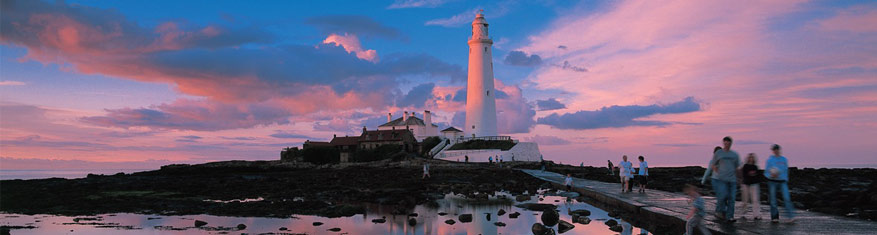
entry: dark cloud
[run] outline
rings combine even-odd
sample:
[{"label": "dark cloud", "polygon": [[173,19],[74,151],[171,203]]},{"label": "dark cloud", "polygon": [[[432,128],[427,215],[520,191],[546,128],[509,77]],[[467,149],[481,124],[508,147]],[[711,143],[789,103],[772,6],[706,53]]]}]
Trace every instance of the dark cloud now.
[{"label": "dark cloud", "polygon": [[229,140],[236,140],[245,141],[256,140],[259,138],[251,137],[228,137],[222,136],[219,138]]},{"label": "dark cloud", "polygon": [[662,121],[638,120],[637,119],[650,116],[657,114],[668,114],[693,112],[701,110],[701,105],[695,101],[693,97],[687,97],[681,101],[665,105],[657,104],[645,106],[638,105],[622,106],[615,105],[592,111],[580,111],[573,113],[559,114],[555,113],[538,119],[537,123],[551,126],[560,129],[575,129],[579,130],[586,129],[611,128],[617,128],[631,126],[662,126],[671,125],[672,123]]},{"label": "dark cloud", "polygon": [[568,47],[564,45],[560,45],[559,44],[558,49],[564,49],[564,50],[568,48]]},{"label": "dark cloud", "polygon": [[164,104],[148,108],[139,108],[135,109],[127,108],[105,110],[109,113],[104,116],[94,116],[80,118],[83,122],[97,125],[127,128],[134,127],[146,127],[156,129],[211,131],[242,128],[248,128],[256,126],[274,124],[289,124],[289,114],[286,110],[256,104],[244,105],[230,105],[218,103],[188,101],[183,100],[168,104]]},{"label": "dark cloud", "polygon": [[270,137],[288,139],[310,139],[310,137],[305,135],[298,134],[291,132],[279,130],[276,130],[274,134],[269,135]]},{"label": "dark cloud", "polygon": [[522,51],[510,51],[507,55],[504,60],[505,64],[516,66],[537,66],[542,64],[542,60],[540,56],[534,54],[532,55],[528,55]]},{"label": "dark cloud", "polygon": [[833,97],[841,95],[863,94],[872,93],[872,94],[877,93],[877,85],[862,85],[858,86],[847,86],[827,87],[807,89],[797,93],[802,97],[811,98],[824,98]]},{"label": "dark cloud", "polygon": [[524,139],[528,142],[535,142],[541,145],[565,145],[570,143],[570,141],[554,136],[548,136],[536,135],[531,137],[527,137]]},{"label": "dark cloud", "polygon": [[433,97],[432,93],[435,86],[434,83],[427,83],[416,86],[409,91],[406,95],[400,96],[396,102],[396,107],[411,107],[418,108],[423,107],[427,100]]},{"label": "dark cloud", "polygon": [[544,111],[562,109],[567,107],[562,103],[561,103],[554,98],[550,98],[546,100],[538,100],[536,101],[538,108],[539,111]]},{"label": "dark cloud", "polygon": [[562,69],[571,71],[576,72],[586,72],[588,71],[586,68],[577,66],[571,64],[567,61],[565,61],[561,64],[555,64],[553,65]]},{"label": "dark cloud", "polygon": [[329,15],[327,16],[322,16],[312,17],[305,20],[305,23],[313,26],[317,28],[326,35],[333,33],[340,34],[346,33],[353,34],[364,37],[377,37],[389,39],[397,39],[404,40],[406,39],[397,29],[383,25],[370,17],[366,16],[352,15]]}]

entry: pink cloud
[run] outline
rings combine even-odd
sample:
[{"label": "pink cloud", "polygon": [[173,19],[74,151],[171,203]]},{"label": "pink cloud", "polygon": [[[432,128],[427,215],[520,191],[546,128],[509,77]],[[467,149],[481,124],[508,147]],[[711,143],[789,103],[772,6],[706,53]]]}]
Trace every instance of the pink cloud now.
[{"label": "pink cloud", "polygon": [[345,33],[344,35],[331,34],[321,43],[326,44],[334,44],[337,46],[341,46],[349,53],[354,53],[358,58],[369,61],[378,63],[379,59],[376,51],[371,49],[367,50],[363,49],[357,36],[355,35]]}]

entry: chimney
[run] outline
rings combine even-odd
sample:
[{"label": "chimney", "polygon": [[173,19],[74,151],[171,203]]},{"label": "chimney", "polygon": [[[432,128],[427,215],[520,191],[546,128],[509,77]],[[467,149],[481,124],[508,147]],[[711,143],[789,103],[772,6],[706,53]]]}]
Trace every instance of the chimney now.
[{"label": "chimney", "polygon": [[388,113],[387,117],[387,121],[388,123],[392,121],[392,113]]},{"label": "chimney", "polygon": [[333,134],[333,138],[336,138],[338,136],[335,134]]},{"label": "chimney", "polygon": [[409,115],[408,111],[404,111],[403,120],[403,122],[407,121],[407,120],[409,116]]},{"label": "chimney", "polygon": [[424,122],[426,126],[426,128],[430,128],[432,124],[431,121],[431,112],[427,110],[425,110],[424,113]]},{"label": "chimney", "polygon": [[363,126],[363,130],[362,128],[363,132],[364,133],[367,131],[366,126]]}]

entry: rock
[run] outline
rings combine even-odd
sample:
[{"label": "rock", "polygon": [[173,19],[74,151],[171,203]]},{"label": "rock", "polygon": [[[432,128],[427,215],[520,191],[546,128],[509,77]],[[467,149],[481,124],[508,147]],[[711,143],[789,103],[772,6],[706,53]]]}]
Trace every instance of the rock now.
[{"label": "rock", "polygon": [[569,212],[569,216],[570,215],[588,216],[592,214],[591,213],[589,210],[583,209],[577,209],[579,210],[574,210]]},{"label": "rock", "polygon": [[239,224],[235,227],[239,230],[243,230],[247,228],[248,227],[244,224]]},{"label": "rock", "polygon": [[588,224],[591,222],[590,218],[586,216],[573,215],[572,218],[573,223]]},{"label": "rock", "polygon": [[194,221],[194,226],[196,227],[200,227],[205,225],[209,223],[206,223],[208,222],[197,220]]},{"label": "rock", "polygon": [[509,218],[510,218],[514,219],[519,217],[521,213],[517,212],[514,212],[509,214]]},{"label": "rock", "polygon": [[386,221],[385,217],[383,218],[377,219],[373,219],[372,222],[377,224],[378,223],[385,223]]},{"label": "rock", "polygon": [[611,227],[616,225],[619,223],[615,220],[611,219],[603,223],[606,225]]},{"label": "rock", "polygon": [[506,224],[502,222],[495,222],[494,224],[499,227],[503,227],[507,225]]},{"label": "rock", "polygon": [[315,226],[319,226],[324,224],[321,222],[313,222],[312,225]]},{"label": "rock", "polygon": [[445,212],[438,212],[438,215],[443,216],[447,215],[447,213]]},{"label": "rock", "polygon": [[285,227],[281,227],[280,226],[279,231],[286,231],[289,229]]},{"label": "rock", "polygon": [[489,221],[491,220],[491,214],[489,213],[485,213],[486,215],[486,220]]},{"label": "rock", "polygon": [[409,218],[408,223],[411,226],[415,226],[417,224],[417,220],[414,218]]},{"label": "rock", "polygon": [[559,219],[559,215],[555,210],[551,209],[544,209],[543,212],[541,216],[541,220],[545,226],[549,226],[549,227],[553,226],[557,224]]},{"label": "rock", "polygon": [[498,213],[497,211],[497,216],[501,216],[507,213],[506,212],[506,211],[502,209],[499,209]]},{"label": "rock", "polygon": [[612,231],[617,232],[621,232],[623,231],[623,227],[620,225],[615,225],[608,228]]},{"label": "rock", "polygon": [[338,232],[341,231],[341,228],[340,228],[334,227],[336,228],[331,228],[326,231]]},{"label": "rock", "polygon": [[558,233],[564,233],[574,228],[575,226],[572,224],[568,222],[561,220],[560,220],[558,224]]},{"label": "rock", "polygon": [[472,214],[461,214],[460,216],[459,214],[458,220],[463,223],[467,223],[472,222],[473,219]]},{"label": "rock", "polygon": [[531,228],[532,233],[535,235],[551,235],[555,234],[554,230],[549,227],[546,227],[546,226],[539,223],[534,223],[532,227]]},{"label": "rock", "polygon": [[609,213],[608,211],[608,216],[612,218],[618,218],[619,216],[618,212],[616,211],[610,211]]},{"label": "rock", "polygon": [[456,223],[457,222],[452,219],[449,219],[444,222],[447,224],[452,225]]},{"label": "rock", "polygon": [[418,215],[418,213],[411,213],[409,214],[408,215],[408,216],[413,217],[417,217]]},{"label": "rock", "polygon": [[532,198],[528,195],[519,195],[515,197],[515,199],[517,202],[521,202],[528,201]]},{"label": "rock", "polygon": [[556,206],[552,204],[534,203],[522,203],[524,204],[514,205],[517,207],[533,211],[542,211],[546,209],[550,209],[552,210],[556,209]]}]

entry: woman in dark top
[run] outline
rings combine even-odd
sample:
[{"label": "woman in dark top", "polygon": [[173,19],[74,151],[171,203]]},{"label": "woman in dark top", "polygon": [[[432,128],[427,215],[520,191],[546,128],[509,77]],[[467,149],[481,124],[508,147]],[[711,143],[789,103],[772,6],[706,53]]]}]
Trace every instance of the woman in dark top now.
[{"label": "woman in dark top", "polygon": [[[760,210],[759,189],[762,179],[762,175],[758,173],[758,169],[756,155],[753,153],[749,153],[746,159],[746,162],[741,169],[742,181],[741,190],[743,206],[741,209],[743,215],[743,219],[747,219],[747,215],[751,213],[751,217],[756,220],[760,220]],[[747,213],[747,208],[751,204],[751,211]]]}]

